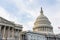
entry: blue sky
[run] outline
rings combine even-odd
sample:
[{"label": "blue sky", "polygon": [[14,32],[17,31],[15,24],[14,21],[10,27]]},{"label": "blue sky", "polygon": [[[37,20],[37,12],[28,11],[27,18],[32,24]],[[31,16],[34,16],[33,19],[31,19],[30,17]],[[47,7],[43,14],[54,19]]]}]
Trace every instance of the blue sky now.
[{"label": "blue sky", "polygon": [[54,33],[60,33],[60,29],[57,28],[60,27],[60,21],[59,23],[60,19],[60,0],[0,0],[0,16],[6,19],[14,22],[20,24],[22,24],[24,28],[22,29],[25,30],[32,30],[33,26],[33,24],[35,21],[38,15],[40,15],[40,11],[41,5],[44,11],[44,15],[46,15],[49,19],[51,21],[52,25],[54,28]]}]

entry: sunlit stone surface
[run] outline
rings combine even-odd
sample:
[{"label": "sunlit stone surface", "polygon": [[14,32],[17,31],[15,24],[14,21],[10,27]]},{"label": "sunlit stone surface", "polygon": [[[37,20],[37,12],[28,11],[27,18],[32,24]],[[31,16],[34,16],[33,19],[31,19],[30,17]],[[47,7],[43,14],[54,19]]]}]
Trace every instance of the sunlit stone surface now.
[{"label": "sunlit stone surface", "polygon": [[41,10],[40,14],[37,18],[34,24],[34,26],[33,31],[42,32],[49,33],[53,33],[53,27],[51,26],[51,22],[49,20],[43,13],[42,7]]},{"label": "sunlit stone surface", "polygon": [[43,13],[42,7],[40,13],[40,14],[37,18],[34,24],[33,31],[28,31],[22,32],[21,36],[22,34],[22,40],[60,40],[60,36],[59,35],[55,35],[53,32],[53,27],[51,26],[51,22],[49,20]]},{"label": "sunlit stone surface", "polygon": [[22,31],[22,25],[14,23],[5,19],[1,17],[0,18],[0,40],[60,40],[60,34],[57,34],[57,35],[53,33],[53,27],[51,26],[51,22],[49,20],[43,13],[42,7],[40,13],[40,14],[37,18],[34,24],[33,31]]},{"label": "sunlit stone surface", "polygon": [[22,25],[16,24],[3,18],[1,16],[0,19],[0,40],[20,40],[20,33],[22,30]]}]

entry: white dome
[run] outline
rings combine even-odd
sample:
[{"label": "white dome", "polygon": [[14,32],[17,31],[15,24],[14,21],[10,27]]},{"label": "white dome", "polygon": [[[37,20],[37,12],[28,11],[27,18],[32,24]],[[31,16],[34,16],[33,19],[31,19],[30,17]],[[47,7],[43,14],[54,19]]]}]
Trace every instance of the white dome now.
[{"label": "white dome", "polygon": [[34,24],[33,31],[44,31],[49,32],[53,32],[53,27],[52,27],[50,22],[48,18],[47,17],[43,15],[43,11],[41,7],[41,13],[40,11],[41,15],[38,16]]},{"label": "white dome", "polygon": [[35,23],[44,24],[49,24],[47,25],[51,24],[47,17],[43,15],[39,15],[41,16],[38,16]]}]

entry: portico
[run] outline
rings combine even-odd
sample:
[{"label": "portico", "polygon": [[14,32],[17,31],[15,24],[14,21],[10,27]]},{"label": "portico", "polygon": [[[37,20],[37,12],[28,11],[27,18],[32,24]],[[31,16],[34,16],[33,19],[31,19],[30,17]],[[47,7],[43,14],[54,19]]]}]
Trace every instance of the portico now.
[{"label": "portico", "polygon": [[[2,37],[3,40],[15,40],[17,38],[19,40],[20,40],[20,33],[22,30],[22,25],[16,24],[7,20],[0,17],[1,21],[0,19],[0,35],[1,33],[0,38]],[[18,33],[16,38],[15,39],[16,33],[17,32]]]}]

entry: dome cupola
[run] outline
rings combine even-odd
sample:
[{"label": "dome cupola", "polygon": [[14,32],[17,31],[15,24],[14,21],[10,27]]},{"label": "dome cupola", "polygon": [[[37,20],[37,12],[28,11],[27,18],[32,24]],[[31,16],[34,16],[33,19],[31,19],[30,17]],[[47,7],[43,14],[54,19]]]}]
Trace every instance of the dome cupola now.
[{"label": "dome cupola", "polygon": [[33,31],[42,32],[53,32],[53,27],[51,26],[51,22],[49,20],[43,13],[42,7],[40,13],[40,14],[37,18],[34,24]]}]

